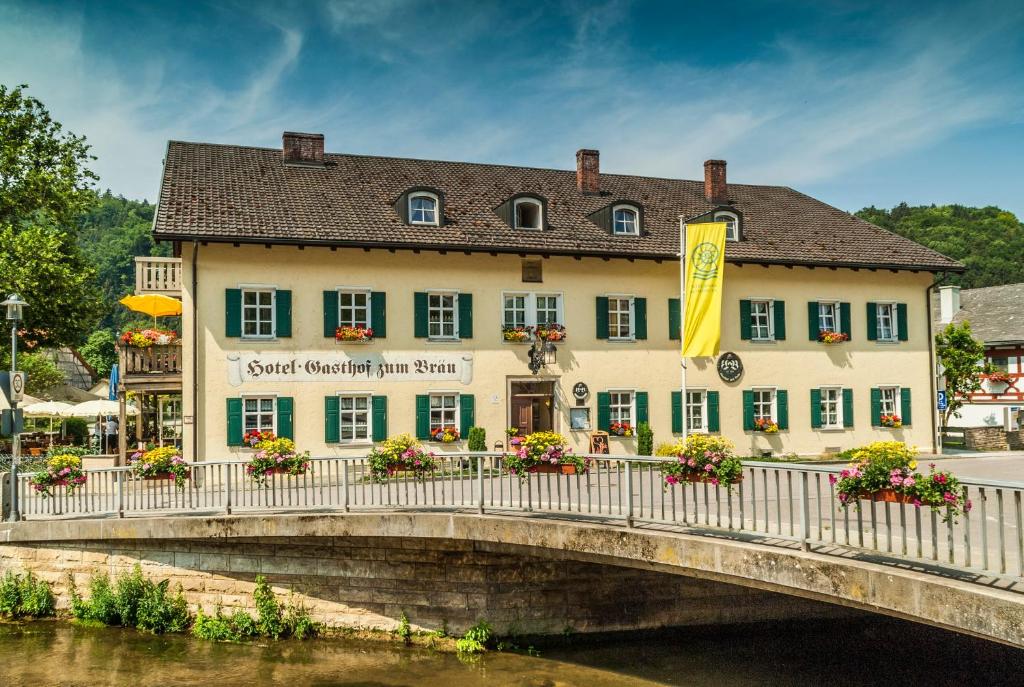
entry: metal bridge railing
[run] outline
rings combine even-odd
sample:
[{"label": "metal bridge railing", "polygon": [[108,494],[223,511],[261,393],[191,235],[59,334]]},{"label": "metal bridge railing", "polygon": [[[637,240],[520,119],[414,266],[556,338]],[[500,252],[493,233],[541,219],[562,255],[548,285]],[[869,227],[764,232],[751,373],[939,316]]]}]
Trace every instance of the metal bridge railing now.
[{"label": "metal bridge railing", "polygon": [[521,479],[502,470],[500,453],[458,453],[437,455],[437,471],[421,478],[403,472],[383,482],[372,481],[366,458],[315,457],[306,475],[276,474],[261,486],[245,473],[245,460],[203,461],[191,464],[191,478],[179,491],[172,480],[139,480],[126,468],[89,469],[87,482],[69,494],[59,487],[47,498],[31,488],[31,474],[19,473],[16,481],[22,519],[314,510],[429,509],[471,510],[496,514],[523,512],[547,513],[621,521],[629,528],[638,524],[670,525],[698,532],[743,534],[759,541],[842,555],[866,551],[984,576],[1006,577],[1016,581],[1024,577],[1023,483],[960,479],[974,510],[954,521],[926,507],[863,500],[843,510],[828,476],[839,471],[833,466],[744,462],[744,479],[730,489],[705,483],[684,483],[666,488],[655,457],[594,455],[589,472],[571,475],[532,472]]}]

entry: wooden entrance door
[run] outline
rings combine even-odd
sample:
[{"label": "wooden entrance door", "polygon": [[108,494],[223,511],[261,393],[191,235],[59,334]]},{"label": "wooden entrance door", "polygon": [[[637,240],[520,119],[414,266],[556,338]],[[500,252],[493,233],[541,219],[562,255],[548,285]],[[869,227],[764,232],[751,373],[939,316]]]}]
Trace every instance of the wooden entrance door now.
[{"label": "wooden entrance door", "polygon": [[525,436],[533,432],[533,406],[531,398],[514,397],[512,401],[512,423],[519,431],[519,436]]}]

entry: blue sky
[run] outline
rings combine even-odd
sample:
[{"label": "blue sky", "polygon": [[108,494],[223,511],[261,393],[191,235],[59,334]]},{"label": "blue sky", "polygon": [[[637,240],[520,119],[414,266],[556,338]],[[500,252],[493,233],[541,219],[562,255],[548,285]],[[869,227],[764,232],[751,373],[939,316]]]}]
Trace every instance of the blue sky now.
[{"label": "blue sky", "polygon": [[173,138],[277,147],[283,130],[324,132],[329,151],[573,168],[576,148],[600,148],[603,171],[698,179],[706,158],[728,159],[730,181],[789,185],[845,209],[911,203],[996,204],[1024,216],[1024,2],[1013,0],[946,2],[814,0],[718,2],[422,2],[418,0],[329,0],[301,2],[0,2],[0,83],[27,83],[67,127],[92,141],[102,185],[130,197],[155,199],[165,142]]}]

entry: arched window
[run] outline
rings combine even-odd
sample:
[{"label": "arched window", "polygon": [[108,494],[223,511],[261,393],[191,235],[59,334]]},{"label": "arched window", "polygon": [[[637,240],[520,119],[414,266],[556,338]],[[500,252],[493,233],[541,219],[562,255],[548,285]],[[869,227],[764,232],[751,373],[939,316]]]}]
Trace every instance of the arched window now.
[{"label": "arched window", "polygon": [[640,216],[638,211],[635,207],[628,205],[618,205],[613,208],[613,234],[618,235],[638,235],[640,231]]},{"label": "arched window", "polygon": [[515,228],[520,229],[531,229],[538,230],[543,228],[543,208],[542,204],[539,200],[532,198],[520,198],[515,200],[514,204]]},{"label": "arched window", "polygon": [[737,216],[730,212],[717,212],[714,216],[714,222],[726,222],[726,241],[739,241],[739,221]]},{"label": "arched window", "polygon": [[417,192],[409,195],[409,221],[411,224],[438,225],[438,199],[435,194],[427,192]]}]

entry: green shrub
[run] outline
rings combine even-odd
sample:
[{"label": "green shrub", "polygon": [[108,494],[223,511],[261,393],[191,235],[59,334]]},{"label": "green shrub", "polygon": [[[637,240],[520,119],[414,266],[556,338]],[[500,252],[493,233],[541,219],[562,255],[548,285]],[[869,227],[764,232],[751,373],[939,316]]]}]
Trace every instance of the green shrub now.
[{"label": "green shrub", "polygon": [[164,580],[156,584],[149,583],[145,586],[138,606],[136,627],[141,630],[157,634],[169,632],[183,632],[188,628],[190,616],[180,583],[174,595],[168,594],[169,580]]},{"label": "green shrub", "polygon": [[119,624],[128,627],[137,627],[139,605],[147,590],[147,584],[153,585],[143,577],[140,564],[136,564],[133,568],[131,573],[119,575],[115,581],[114,596],[115,609],[119,618]]},{"label": "green shrub", "polygon": [[219,607],[213,616],[206,615],[200,608],[192,624],[192,634],[199,638],[212,641],[219,641],[238,642],[258,635],[257,621],[244,611],[239,609],[234,611],[230,616],[223,615]]},{"label": "green shrub", "polygon": [[25,617],[46,617],[55,615],[55,599],[48,583],[38,579],[30,572],[23,576],[7,571],[0,582],[0,616],[14,619]]},{"label": "green shrub", "polygon": [[106,574],[100,573],[92,576],[89,587],[89,599],[84,599],[78,594],[73,581],[69,580],[71,599],[72,614],[76,619],[97,622],[107,625],[120,625],[120,617],[117,610],[115,595],[109,578]]},{"label": "green shrub", "polygon": [[654,441],[654,434],[648,422],[640,422],[637,429],[638,433],[638,455],[649,456],[653,455]]},{"label": "green shrub", "polygon": [[456,641],[456,648],[458,652],[471,654],[484,652],[493,640],[493,629],[486,621],[481,619],[464,634],[463,638]]},{"label": "green shrub", "polygon": [[468,438],[468,449],[471,451],[487,451],[486,434],[485,429],[481,427],[473,427],[469,429]]},{"label": "green shrub", "polygon": [[90,455],[92,452],[89,447],[83,446],[52,446],[47,450],[46,457],[49,458],[58,455],[72,455],[80,458],[87,455]]},{"label": "green shrub", "polygon": [[64,420],[65,426],[65,434],[73,439],[75,443],[81,446],[86,447],[88,443],[88,426],[85,420],[81,418],[68,418]]},{"label": "green shrub", "polygon": [[410,645],[412,642],[412,632],[410,623],[407,614],[403,611],[400,617],[400,623],[397,632],[398,637],[401,638],[406,645]]},{"label": "green shrub", "polygon": [[257,611],[257,627],[260,635],[277,639],[285,633],[285,627],[282,616],[282,611],[275,595],[263,575],[258,575],[256,579],[256,585],[253,596]]}]

